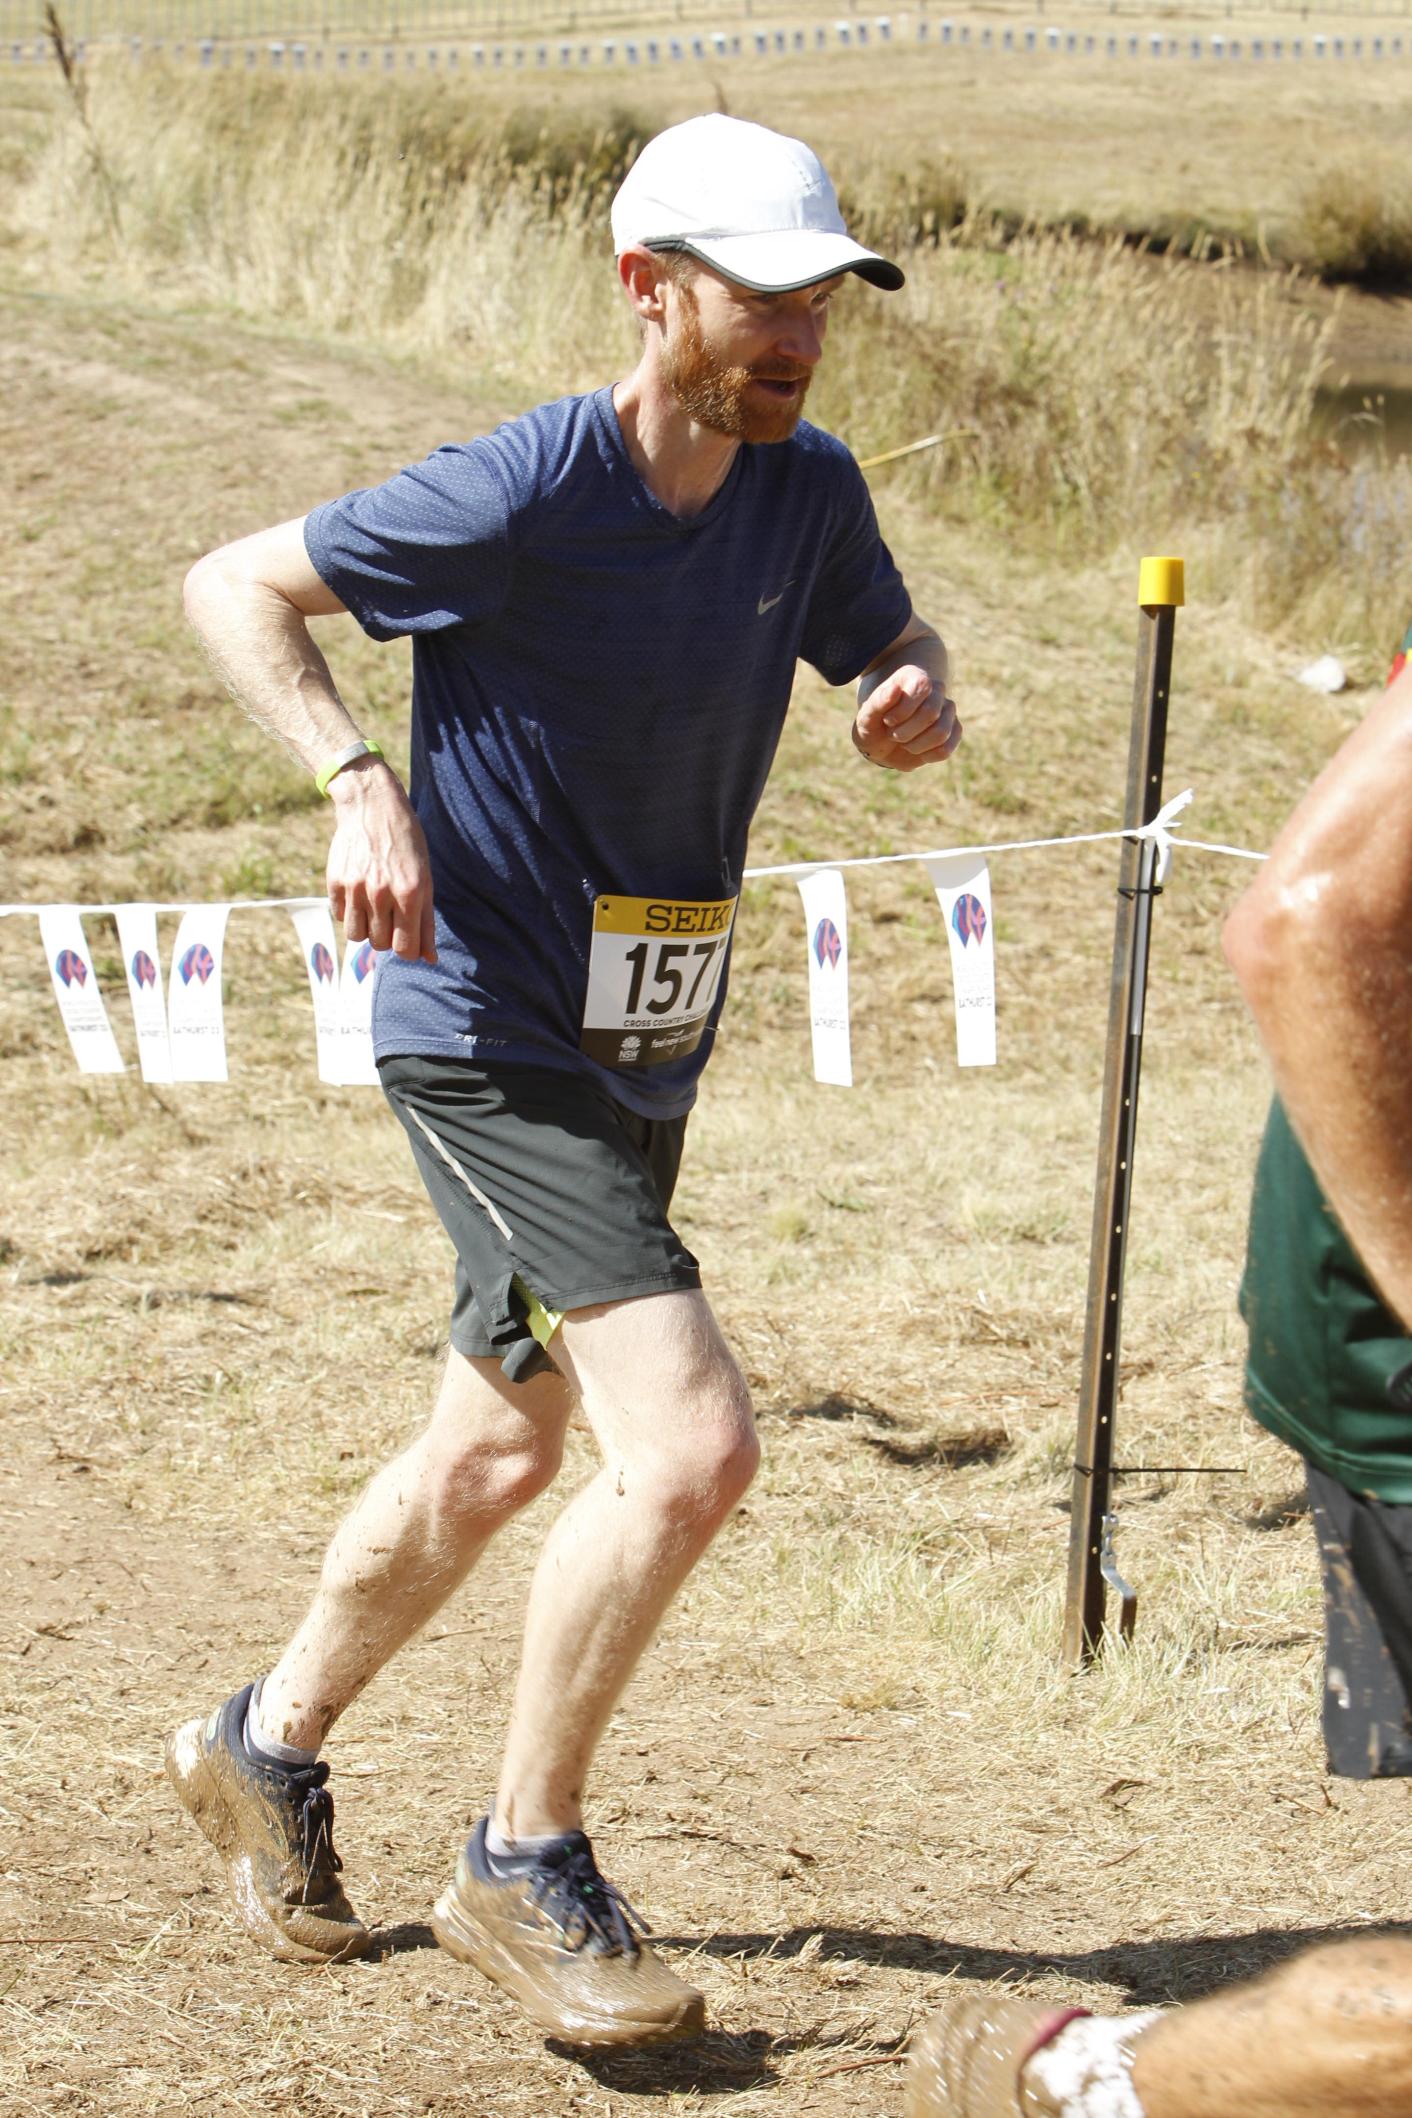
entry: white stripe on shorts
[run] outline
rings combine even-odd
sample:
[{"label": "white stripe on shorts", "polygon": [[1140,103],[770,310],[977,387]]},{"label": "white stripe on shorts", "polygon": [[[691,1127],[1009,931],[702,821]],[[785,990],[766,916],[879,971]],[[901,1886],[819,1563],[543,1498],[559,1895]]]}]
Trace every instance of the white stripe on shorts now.
[{"label": "white stripe on shorts", "polygon": [[506,1242],[512,1240],[512,1231],[491,1199],[480,1189],[442,1141],[426,1123],[408,1101],[405,1106],[409,1115],[440,1156],[487,1214]]}]

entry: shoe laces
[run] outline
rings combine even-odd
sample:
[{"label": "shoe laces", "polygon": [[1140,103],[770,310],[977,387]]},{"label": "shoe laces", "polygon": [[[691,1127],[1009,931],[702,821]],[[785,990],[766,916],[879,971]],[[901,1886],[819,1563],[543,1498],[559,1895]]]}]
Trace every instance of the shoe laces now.
[{"label": "shoe laces", "polygon": [[302,1789],[302,1800],[299,1813],[300,1850],[308,1878],[311,1882],[317,1875],[342,1872],[343,1864],[333,1845],[334,1801],[325,1783],[328,1772],[327,1764],[322,1762],[308,1772],[289,1775],[297,1796]]},{"label": "shoe laces", "polygon": [[570,1949],[596,1948],[603,1953],[637,1956],[639,1935],[649,1935],[652,1929],[618,1889],[599,1873],[590,1843],[585,1840],[571,1848],[561,1859],[539,1866],[529,1878],[536,1904],[554,1920]]}]

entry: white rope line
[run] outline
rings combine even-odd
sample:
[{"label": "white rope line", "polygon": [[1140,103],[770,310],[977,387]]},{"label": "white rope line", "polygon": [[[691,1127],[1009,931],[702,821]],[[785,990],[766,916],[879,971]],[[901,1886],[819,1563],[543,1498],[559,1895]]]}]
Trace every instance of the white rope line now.
[{"label": "white rope line", "polygon": [[[232,899],[157,901],[148,899],[80,904],[71,904],[69,900],[57,899],[48,902],[62,903],[83,916],[98,916],[133,909],[137,903],[161,913],[184,913],[200,902],[223,903],[233,910],[285,908],[299,910],[327,904],[327,897],[300,896],[252,900]],[[0,908],[0,918],[25,914],[35,915],[46,906],[26,904],[2,904]]]},{"label": "white rope line", "polygon": [[1174,842],[1184,849],[1219,854],[1254,862],[1263,862],[1270,858],[1268,854],[1222,843],[1198,841],[1183,837]]},{"label": "white rope line", "polygon": [[[1176,835],[1175,821],[1192,799],[1194,791],[1188,788],[1168,802],[1146,826],[1087,833],[956,846],[878,856],[859,856],[770,865],[743,870],[742,880],[807,876],[828,869],[858,869],[909,862],[926,862],[958,856],[975,856],[1123,840],[1155,842],[1159,853],[1159,880],[1165,875],[1172,851],[1179,848],[1263,863],[1269,855],[1229,844],[1193,840]],[[293,910],[317,906],[327,902],[321,897],[302,896],[251,900],[225,900],[233,911],[286,908]],[[128,903],[92,903],[72,906],[81,916],[113,914],[130,908]],[[36,914],[44,907],[26,904],[0,904],[0,918]],[[191,900],[152,903],[153,911],[181,913],[191,908]]]},{"label": "white rope line", "polygon": [[1154,835],[1151,827],[1127,831],[1119,829],[1088,834],[948,847],[890,855],[828,859],[747,869],[742,873],[745,880],[782,876],[799,877],[830,868],[842,869],[863,868],[914,861],[924,862],[956,856],[1027,850],[1118,840],[1128,837],[1140,840]]},{"label": "white rope line", "polygon": [[[1173,846],[1197,844],[1174,836],[1175,820],[1193,799],[1193,789],[1187,789],[1170,800],[1146,826],[1097,832],[942,848],[883,856],[858,857],[785,864],[744,870],[744,879],[808,875],[824,869],[862,868],[911,861],[925,862],[957,856],[979,856],[1000,852],[1023,851],[1127,839],[1154,842],[1158,848],[1164,875]],[[1260,860],[1267,856],[1247,852],[1243,857]]]}]

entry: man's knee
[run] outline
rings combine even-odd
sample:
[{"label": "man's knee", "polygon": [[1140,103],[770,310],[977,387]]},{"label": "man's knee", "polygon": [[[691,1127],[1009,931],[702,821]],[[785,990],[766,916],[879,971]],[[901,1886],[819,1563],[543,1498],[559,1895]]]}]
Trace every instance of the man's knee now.
[{"label": "man's knee", "polygon": [[691,1464],[697,1488],[703,1496],[706,1513],[723,1518],[742,1500],[757,1472],[760,1459],[760,1446],[753,1422],[747,1417],[741,1424],[711,1430],[692,1453]]},{"label": "man's knee", "polygon": [[714,1386],[676,1416],[664,1419],[643,1468],[660,1507],[675,1517],[704,1526],[717,1527],[743,1498],[759,1468],[760,1450],[747,1387],[733,1363],[712,1381]]},{"label": "man's knee", "polygon": [[473,1436],[439,1438],[433,1449],[435,1505],[443,1519],[456,1524],[505,1519],[529,1503],[555,1479],[562,1457],[562,1433],[529,1432],[509,1441]]},{"label": "man's knee", "polygon": [[532,1500],[553,1481],[561,1464],[568,1400],[561,1379],[550,1374],[518,1386],[506,1384],[492,1363],[470,1363],[453,1352],[433,1416],[422,1443],[437,1514],[450,1523],[505,1519]]},{"label": "man's knee", "polygon": [[758,1466],[759,1454],[748,1387],[704,1296],[696,1289],[623,1301],[572,1314],[563,1325],[563,1356],[567,1375],[579,1393],[608,1465],[618,1467],[620,1491],[647,1498],[658,1511],[697,1528],[718,1527],[747,1490]]}]

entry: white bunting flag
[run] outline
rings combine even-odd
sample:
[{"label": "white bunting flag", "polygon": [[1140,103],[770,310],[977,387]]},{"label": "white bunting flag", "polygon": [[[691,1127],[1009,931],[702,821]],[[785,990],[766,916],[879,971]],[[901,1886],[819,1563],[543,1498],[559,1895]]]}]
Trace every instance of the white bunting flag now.
[{"label": "white bunting flag", "polygon": [[173,1080],[172,1064],[158,942],[156,909],[151,905],[126,904],[116,907],[117,928],[136,1033],[142,1077],[150,1083],[169,1083]]},{"label": "white bunting flag", "polygon": [[955,993],[958,1065],[964,1066],[996,1064],[995,956],[990,881],[987,862],[977,855],[932,856],[925,863],[946,922]]},{"label": "white bunting flag", "polygon": [[337,947],[332,918],[325,902],[296,908],[291,914],[298,936],[312,997],[315,1022],[318,1078],[335,1086],[345,1081]]},{"label": "white bunting flag", "polygon": [[805,911],[814,1074],[819,1083],[852,1087],[850,1031],[846,894],[843,876],[838,868],[817,869],[797,879]]},{"label": "white bunting flag", "polygon": [[371,1028],[372,993],[375,981],[377,957],[370,942],[355,943],[350,941],[345,944],[340,990],[341,1057],[339,1078],[345,1085],[378,1085],[379,1078],[374,1061]]},{"label": "white bunting flag", "polygon": [[82,1073],[111,1074],[125,1071],[125,1064],[117,1047],[93,967],[92,958],[80,916],[74,906],[48,906],[39,911],[40,933],[56,998],[77,1065]]},{"label": "white bunting flag", "polygon": [[178,1082],[227,1082],[228,1077],[222,998],[222,967],[224,940],[230,905],[193,906],[183,914],[175,941],[169,981],[168,1010],[172,1079]]}]

